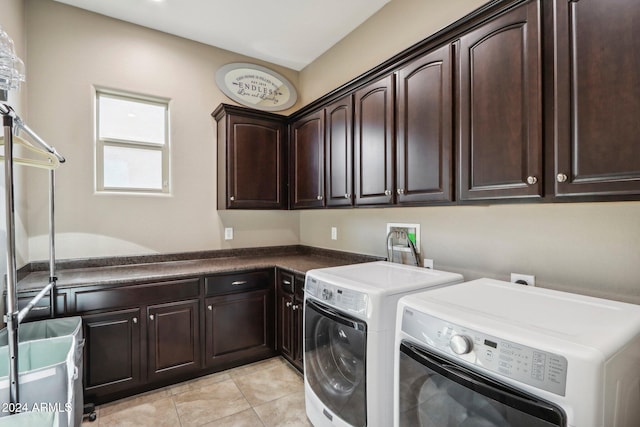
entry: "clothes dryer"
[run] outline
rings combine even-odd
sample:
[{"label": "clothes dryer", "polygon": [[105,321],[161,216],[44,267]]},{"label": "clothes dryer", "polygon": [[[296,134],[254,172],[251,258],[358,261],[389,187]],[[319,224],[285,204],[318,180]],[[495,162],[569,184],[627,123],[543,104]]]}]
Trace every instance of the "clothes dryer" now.
[{"label": "clothes dryer", "polygon": [[631,304],[487,279],[481,279],[449,287],[402,297],[398,303],[394,395],[394,426],[399,427],[634,427],[640,426],[640,306]]},{"label": "clothes dryer", "polygon": [[391,426],[393,418],[393,362],[396,309],[399,298],[411,293],[462,282],[463,277],[458,274],[381,261],[375,262],[312,270],[307,273],[305,284],[304,325],[304,373],[306,410],[308,417],[315,427],[338,427]]}]

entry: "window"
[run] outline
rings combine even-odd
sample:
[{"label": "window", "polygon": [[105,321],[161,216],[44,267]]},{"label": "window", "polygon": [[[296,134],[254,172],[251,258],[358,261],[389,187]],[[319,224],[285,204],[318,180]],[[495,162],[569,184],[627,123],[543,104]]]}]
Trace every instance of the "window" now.
[{"label": "window", "polygon": [[168,129],[168,101],[113,92],[98,90],[96,94],[97,131],[96,146],[96,186],[98,191],[115,192],[169,193],[169,152]]}]

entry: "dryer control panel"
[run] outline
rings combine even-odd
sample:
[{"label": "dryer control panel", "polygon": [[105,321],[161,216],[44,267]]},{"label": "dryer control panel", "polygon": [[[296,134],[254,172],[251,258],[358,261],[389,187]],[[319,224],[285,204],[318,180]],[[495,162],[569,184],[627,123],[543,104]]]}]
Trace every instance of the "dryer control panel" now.
[{"label": "dryer control panel", "polygon": [[402,317],[402,332],[412,337],[414,342],[419,343],[424,347],[434,349],[441,353],[475,366],[481,367],[496,374],[563,396],[566,390],[567,359],[560,355],[524,345],[449,322],[415,310],[405,306]]},{"label": "dryer control panel", "polygon": [[366,315],[368,296],[364,293],[341,287],[323,281],[308,275],[305,284],[305,293],[310,296],[334,308],[362,316]]}]

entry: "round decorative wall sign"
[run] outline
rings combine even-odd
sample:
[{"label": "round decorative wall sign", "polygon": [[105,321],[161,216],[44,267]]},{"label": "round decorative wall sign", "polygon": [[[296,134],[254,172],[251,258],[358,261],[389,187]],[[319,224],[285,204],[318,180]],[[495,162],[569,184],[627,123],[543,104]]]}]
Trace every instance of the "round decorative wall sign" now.
[{"label": "round decorative wall sign", "polygon": [[266,111],[277,111],[284,110],[293,106],[297,99],[297,93],[295,88],[285,77],[274,71],[258,65],[247,63],[231,63],[220,67],[216,73],[216,82],[219,88],[231,99],[243,105]]}]

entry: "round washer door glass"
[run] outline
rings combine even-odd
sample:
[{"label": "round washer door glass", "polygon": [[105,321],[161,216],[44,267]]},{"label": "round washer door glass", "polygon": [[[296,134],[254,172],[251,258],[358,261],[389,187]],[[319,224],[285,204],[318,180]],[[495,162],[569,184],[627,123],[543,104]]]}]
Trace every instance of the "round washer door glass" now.
[{"label": "round washer door glass", "polygon": [[366,355],[366,324],[315,302],[307,300],[305,310],[305,375],[313,391],[323,404],[346,422],[354,426],[366,426],[366,383],[365,379]]}]

